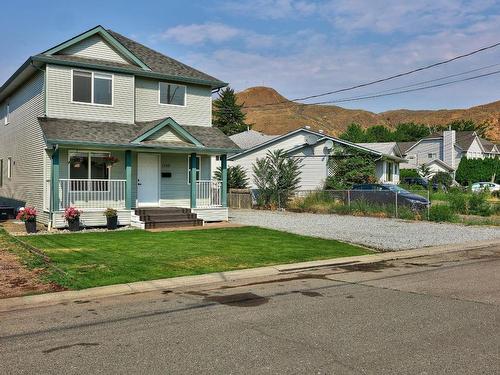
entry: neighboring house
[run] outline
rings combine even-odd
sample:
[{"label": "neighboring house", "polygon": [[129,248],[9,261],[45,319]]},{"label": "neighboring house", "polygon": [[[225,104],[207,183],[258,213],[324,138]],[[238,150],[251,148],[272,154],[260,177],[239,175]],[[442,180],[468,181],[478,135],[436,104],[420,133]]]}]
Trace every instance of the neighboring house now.
[{"label": "neighboring house", "polygon": [[218,155],[222,169],[226,170],[226,155],[239,150],[238,146],[212,125],[212,91],[227,85],[223,82],[110,30],[98,26],[40,54],[30,57],[0,89],[0,203],[17,207],[26,205],[35,206],[40,212],[39,221],[59,228],[65,225],[62,214],[65,207],[74,206],[83,210],[81,221],[88,226],[106,224],[102,212],[107,207],[118,209],[119,224],[133,224],[143,228],[145,224],[134,208],[181,207],[178,213],[195,213],[202,220],[227,220],[226,181],[211,181],[212,159]]},{"label": "neighboring house", "polygon": [[400,164],[402,169],[414,169],[424,165],[430,168],[432,172],[437,172],[441,171],[452,172],[456,171],[462,157],[470,159],[495,157],[500,155],[498,147],[489,141],[478,136],[476,132],[472,131],[463,131],[445,130],[430,135],[416,142],[404,142],[398,143],[402,155],[408,162]]},{"label": "neighboring house", "polygon": [[[340,147],[346,149],[352,148],[364,151],[377,156],[376,169],[378,181],[384,183],[399,183],[399,163],[404,160],[399,157],[329,136],[322,133],[313,131],[306,127],[278,136],[272,136],[266,140],[258,134],[245,132],[229,137],[244,150],[228,157],[229,165],[240,165],[245,169],[250,180],[251,188],[255,188],[252,166],[258,158],[266,157],[267,152],[280,149],[285,150],[290,157],[301,159],[301,180],[299,190],[311,190],[322,188],[329,173],[328,162],[332,149]],[[262,139],[263,141],[245,149],[243,142],[248,142],[249,138],[257,140]]]}]

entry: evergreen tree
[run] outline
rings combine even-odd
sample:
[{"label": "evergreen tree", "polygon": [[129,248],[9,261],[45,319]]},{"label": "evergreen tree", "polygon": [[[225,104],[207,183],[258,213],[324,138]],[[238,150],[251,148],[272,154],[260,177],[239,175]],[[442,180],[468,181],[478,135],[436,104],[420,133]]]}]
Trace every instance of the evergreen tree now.
[{"label": "evergreen tree", "polygon": [[228,136],[242,132],[248,129],[250,126],[245,122],[246,114],[242,112],[243,104],[238,104],[234,90],[228,87],[220,91],[219,98],[214,101],[214,105],[213,118],[214,116],[213,124]]},{"label": "evergreen tree", "polygon": [[383,125],[376,125],[369,127],[366,131],[366,137],[368,142],[388,142],[393,141],[394,136],[392,131]]},{"label": "evergreen tree", "polygon": [[366,133],[360,125],[356,123],[351,123],[348,127],[345,132],[340,135],[339,138],[355,143],[358,143],[367,142],[367,137]]}]

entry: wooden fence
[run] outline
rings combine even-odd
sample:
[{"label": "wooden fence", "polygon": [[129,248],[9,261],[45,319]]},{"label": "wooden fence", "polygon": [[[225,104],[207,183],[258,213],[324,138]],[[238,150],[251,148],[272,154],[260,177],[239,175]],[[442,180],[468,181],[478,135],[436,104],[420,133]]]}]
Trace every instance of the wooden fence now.
[{"label": "wooden fence", "polygon": [[247,209],[252,209],[252,198],[251,193],[249,189],[230,189],[228,196],[228,205],[230,208]]}]

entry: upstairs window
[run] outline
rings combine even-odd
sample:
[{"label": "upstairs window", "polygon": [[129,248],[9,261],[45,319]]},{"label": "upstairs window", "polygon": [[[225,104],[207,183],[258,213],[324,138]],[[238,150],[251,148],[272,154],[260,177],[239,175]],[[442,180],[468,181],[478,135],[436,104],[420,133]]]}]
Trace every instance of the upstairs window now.
[{"label": "upstairs window", "polygon": [[159,100],[160,104],[164,104],[181,106],[185,106],[186,100],[186,86],[174,84],[163,82],[159,82]]},{"label": "upstairs window", "polygon": [[12,178],[12,159],[13,158],[9,157],[7,159],[7,178],[10,179]]},{"label": "upstairs window", "polygon": [[113,87],[113,75],[108,74],[73,70],[73,74],[72,83],[73,87],[72,92],[72,98],[73,102],[103,105],[112,105],[112,99],[113,95],[112,91]]},{"label": "upstairs window", "polygon": [[9,124],[10,120],[10,103],[7,102],[5,108],[4,123],[5,125]]}]

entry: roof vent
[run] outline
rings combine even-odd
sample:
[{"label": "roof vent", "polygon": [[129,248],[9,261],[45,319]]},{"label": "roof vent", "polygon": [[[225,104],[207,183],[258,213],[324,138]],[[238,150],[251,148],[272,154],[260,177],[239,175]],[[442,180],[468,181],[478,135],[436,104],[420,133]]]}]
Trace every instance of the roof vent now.
[{"label": "roof vent", "polygon": [[324,133],[324,130],[323,129],[319,129],[318,132],[322,134]]},{"label": "roof vent", "polygon": [[305,125],[304,128],[306,129],[310,129],[311,127],[307,125]]}]

